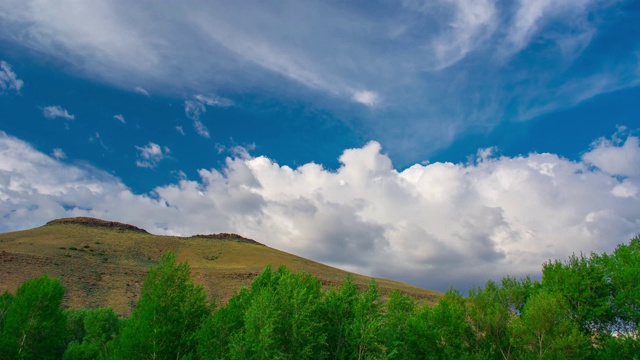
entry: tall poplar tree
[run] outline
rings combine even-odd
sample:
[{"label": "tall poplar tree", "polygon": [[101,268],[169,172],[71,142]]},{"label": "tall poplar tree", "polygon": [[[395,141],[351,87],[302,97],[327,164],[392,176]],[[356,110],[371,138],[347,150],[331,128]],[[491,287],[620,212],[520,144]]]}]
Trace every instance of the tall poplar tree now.
[{"label": "tall poplar tree", "polygon": [[119,359],[175,359],[189,356],[195,352],[196,344],[195,334],[205,316],[210,312],[202,287],[194,284],[190,275],[190,269],[187,263],[176,264],[175,253],[164,253],[158,266],[151,268],[143,284],[139,301],[116,340],[114,356]]}]

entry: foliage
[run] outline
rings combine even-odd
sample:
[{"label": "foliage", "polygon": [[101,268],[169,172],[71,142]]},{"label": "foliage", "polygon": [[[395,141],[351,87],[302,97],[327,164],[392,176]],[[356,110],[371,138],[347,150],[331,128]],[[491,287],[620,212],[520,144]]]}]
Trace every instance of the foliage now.
[{"label": "foliage", "polygon": [[199,333],[199,354],[204,359],[222,358],[241,359],[308,359],[323,355],[325,339],[321,331],[321,324],[318,320],[320,311],[321,287],[317,279],[303,273],[294,274],[282,266],[275,272],[268,266],[264,272],[253,280],[250,289],[243,289],[231,298],[228,305],[214,313],[204,324]]},{"label": "foliage", "polygon": [[409,359],[409,351],[408,344],[406,340],[410,335],[411,331],[407,320],[414,314],[416,307],[416,300],[406,295],[401,294],[399,291],[395,291],[390,294],[385,306],[386,312],[384,319],[384,324],[382,328],[380,336],[384,347],[386,351],[386,358],[391,359]]},{"label": "foliage", "polygon": [[358,287],[354,284],[353,279],[349,276],[342,284],[340,288],[333,288],[324,293],[324,300],[321,305],[323,333],[326,335],[326,345],[327,357],[331,359],[349,359],[351,354],[351,341],[348,337],[348,330],[352,323],[355,317],[354,307],[359,295]]},{"label": "foliage", "polygon": [[204,317],[210,312],[202,287],[194,285],[190,275],[190,269],[187,263],[176,264],[176,259],[174,253],[166,253],[162,257],[158,266],[151,268],[143,284],[139,301],[130,317],[125,323],[115,342],[115,357],[122,359],[139,359],[144,358],[163,359],[178,358],[194,352],[196,345],[195,333]]},{"label": "foliage", "polygon": [[584,358],[587,354],[589,340],[586,335],[582,333],[571,315],[571,310],[568,303],[560,294],[543,291],[531,297],[524,308],[522,316],[514,319],[510,325],[510,329],[514,336],[514,344],[519,351],[519,357],[526,358],[555,359],[562,358]]},{"label": "foliage", "polygon": [[383,319],[381,314],[382,306],[380,299],[380,293],[374,280],[372,280],[367,291],[361,292],[354,303],[354,319],[347,328],[347,349],[350,349],[350,358],[359,360],[364,359],[376,359],[381,357],[383,353],[383,349],[380,344],[381,342],[380,333],[383,323]]},{"label": "foliage", "polygon": [[64,289],[58,279],[52,279],[45,275],[44,276],[26,281],[17,289],[15,297],[11,302],[10,297],[3,295],[3,303],[10,302],[4,316],[4,324],[0,338],[0,357],[8,359],[52,359],[59,358],[65,350],[65,338],[67,331],[65,315],[60,306],[64,293]]},{"label": "foliage", "polygon": [[471,326],[467,320],[468,316],[466,302],[459,292],[451,288],[434,308],[424,306],[417,311],[414,316],[409,318],[409,336],[407,340],[410,359],[464,359],[469,357],[473,349],[473,334]]},{"label": "foliage", "polygon": [[88,359],[107,358],[109,354],[108,345],[118,333],[119,323],[118,317],[111,308],[98,308],[96,309],[70,309],[67,311],[69,344],[63,358],[67,360],[74,359]]},{"label": "foliage", "polygon": [[637,333],[640,323],[640,237],[636,237],[627,245],[623,244],[618,246],[612,255],[604,254],[599,258],[599,263],[605,270],[606,276],[610,281],[613,294],[614,294],[612,308],[620,328],[614,329],[619,332]]},{"label": "foliage", "polygon": [[1,295],[0,296],[0,335],[1,335],[4,327],[5,319],[8,310],[15,298],[12,294],[7,291],[6,291]]},{"label": "foliage", "polygon": [[567,262],[554,261],[543,264],[542,286],[549,291],[561,294],[567,301],[571,309],[571,314],[586,334],[592,331],[603,333],[609,332],[615,319],[610,303],[612,292],[612,286],[608,279],[605,269],[599,265],[597,255],[593,254],[589,257],[572,255]]}]

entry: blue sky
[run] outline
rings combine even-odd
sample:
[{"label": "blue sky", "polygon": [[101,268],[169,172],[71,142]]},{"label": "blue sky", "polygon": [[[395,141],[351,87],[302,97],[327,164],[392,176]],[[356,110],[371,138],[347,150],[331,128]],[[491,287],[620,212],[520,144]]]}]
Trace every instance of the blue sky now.
[{"label": "blue sky", "polygon": [[11,0],[0,3],[0,232],[26,229],[63,216],[93,216],[132,223],[155,233],[186,235],[207,232],[238,232],[270,246],[350,270],[444,291],[451,283],[462,289],[504,275],[538,274],[541,262],[582,251],[608,251],[640,231],[640,147],[637,140],[640,127],[640,3],[631,1],[551,0],[527,1],[462,0],[365,2],[287,1],[208,2],[109,1],[95,2]]}]

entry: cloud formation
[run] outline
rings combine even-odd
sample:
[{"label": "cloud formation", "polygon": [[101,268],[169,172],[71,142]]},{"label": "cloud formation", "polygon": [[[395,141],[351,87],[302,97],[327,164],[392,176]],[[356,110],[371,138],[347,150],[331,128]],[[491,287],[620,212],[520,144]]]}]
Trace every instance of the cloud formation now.
[{"label": "cloud formation", "polygon": [[138,151],[138,159],[135,164],[139,167],[148,168],[155,168],[160,161],[168,157],[170,152],[169,148],[165,146],[163,147],[153,142],[149,142],[148,146],[141,146],[143,147],[135,146]]},{"label": "cloud formation", "polygon": [[0,61],[0,94],[3,94],[12,91],[19,93],[24,84],[23,80],[19,79],[16,74],[12,70],[12,66],[4,61]]},{"label": "cloud formation", "polygon": [[59,160],[67,158],[67,157],[64,151],[60,148],[54,148],[51,155],[54,158]]},{"label": "cloud formation", "polygon": [[134,88],[135,91],[139,93],[148,97],[150,96],[150,93],[148,91],[141,87],[138,86]]},{"label": "cloud formation", "polygon": [[374,92],[364,90],[362,91],[358,91],[354,92],[352,97],[354,101],[366,105],[370,107],[374,107],[375,106],[379,103],[380,99],[379,95]]},{"label": "cloud formation", "polygon": [[[199,135],[208,139],[210,135],[208,128],[201,122],[200,117],[202,113],[206,112],[206,106],[215,107],[228,107],[234,105],[231,100],[213,96],[207,96],[199,94],[194,96],[192,100],[186,100],[184,104],[185,112],[186,117],[193,121],[194,128]],[[179,130],[179,132],[183,132]]]},{"label": "cloud formation", "polygon": [[[353,271],[405,281],[424,287],[445,290],[451,283],[462,289],[490,278],[539,273],[541,263],[549,259],[564,258],[572,253],[610,251],[620,242],[625,242],[640,231],[640,176],[631,170],[620,177],[621,169],[637,169],[640,147],[637,136],[622,131],[610,139],[600,139],[584,154],[583,161],[571,161],[553,154],[532,154],[514,157],[497,157],[483,150],[468,163],[447,163],[417,164],[398,172],[378,142],[371,142],[364,147],[345,150],[340,158],[341,167],[333,173],[312,162],[293,169],[262,156],[252,157],[246,151],[228,160],[222,170],[200,169],[198,179],[182,178],[176,183],[158,187],[150,194],[133,194],[119,179],[95,169],[61,163],[18,139],[0,132],[0,216],[4,219],[0,231],[16,230],[40,225],[53,218],[67,216],[92,216],[131,223],[155,233],[189,235],[197,233],[236,232],[277,248]],[[168,149],[150,143],[138,148],[141,162],[156,163],[168,153]]]},{"label": "cloud formation", "polygon": [[69,120],[75,120],[75,115],[71,114],[65,109],[58,105],[54,105],[56,106],[48,106],[43,108],[43,116],[49,119],[61,118]]},{"label": "cloud formation", "polygon": [[588,163],[600,169],[610,175],[634,178],[640,178],[640,154],[637,150],[640,146],[637,136],[624,137],[627,128],[621,127],[611,139],[602,137],[593,143],[591,151],[583,155],[583,160]]},{"label": "cloud formation", "polygon": [[[490,129],[503,121],[522,121],[579,103],[596,95],[639,85],[637,34],[629,33],[620,17],[627,3],[611,0],[514,1],[410,0],[354,6],[352,2],[288,1],[279,5],[259,0],[230,4],[200,1],[154,4],[155,12],[140,11],[152,3],[118,0],[102,3],[61,0],[54,5],[35,0],[8,0],[0,3],[0,38],[21,48],[34,49],[72,67],[86,76],[148,95],[147,89],[157,94],[214,93],[245,98],[247,94],[269,94],[279,99],[293,99],[315,103],[336,113],[337,118],[357,118],[358,125],[393,152],[403,149],[406,157],[421,152],[418,158],[447,145],[464,132]],[[194,126],[199,135],[207,137],[210,132],[198,117],[206,101],[190,99]],[[614,40],[623,53],[607,46]],[[363,113],[361,104],[373,110]]]},{"label": "cloud formation", "polygon": [[124,116],[121,114],[117,114],[113,116],[113,118],[119,121],[124,124],[125,123],[126,123]]}]

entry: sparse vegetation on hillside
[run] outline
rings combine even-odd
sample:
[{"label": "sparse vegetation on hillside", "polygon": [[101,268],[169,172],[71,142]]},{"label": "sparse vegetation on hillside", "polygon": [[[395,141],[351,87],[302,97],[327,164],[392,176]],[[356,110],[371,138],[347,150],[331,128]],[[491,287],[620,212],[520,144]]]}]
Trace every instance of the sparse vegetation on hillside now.
[{"label": "sparse vegetation on hillside", "polygon": [[[10,233],[0,234],[0,292],[7,290],[14,292],[26,280],[46,273],[53,277],[59,277],[67,291],[63,300],[63,306],[75,308],[87,308],[110,307],[120,315],[129,315],[140,294],[143,279],[148,268],[158,264],[163,253],[170,251],[176,254],[177,261],[189,261],[194,282],[203,286],[205,294],[216,298],[219,303],[225,303],[241,285],[248,285],[269,263],[276,267],[283,265],[294,271],[304,271],[318,278],[323,287],[337,286],[350,274],[344,271],[267,247],[252,240],[233,234],[198,235],[190,237],[162,236],[154,235],[129,225],[88,218],[72,218],[52,221],[40,228]],[[383,279],[376,279],[381,292],[385,296],[396,289],[433,305],[443,294],[392,281]],[[362,288],[366,287],[370,278],[351,273],[355,284]]]},{"label": "sparse vegetation on hillside", "polygon": [[64,224],[69,224],[80,225],[89,227],[102,228],[106,228],[124,231],[130,231],[144,233],[148,234],[149,233],[145,230],[132,225],[112,221],[108,221],[87,217],[76,217],[72,218],[66,218],[56,219],[48,222],[45,226],[49,225]]}]

